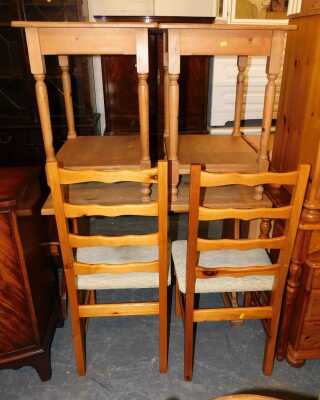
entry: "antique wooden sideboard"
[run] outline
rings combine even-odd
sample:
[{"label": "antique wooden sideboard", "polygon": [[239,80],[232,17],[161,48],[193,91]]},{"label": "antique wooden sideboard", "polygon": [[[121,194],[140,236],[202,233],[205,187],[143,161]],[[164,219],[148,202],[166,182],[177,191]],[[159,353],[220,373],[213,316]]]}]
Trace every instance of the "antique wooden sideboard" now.
[{"label": "antique wooden sideboard", "polygon": [[57,324],[60,319],[60,309],[56,273],[50,258],[46,256],[44,247],[40,245],[46,238],[46,231],[42,223],[44,218],[40,216],[40,190],[37,170],[28,168],[0,168],[0,235],[1,239],[0,248],[0,369],[9,368],[15,369],[28,365],[34,367],[43,381],[48,380],[51,375],[50,346]]},{"label": "antique wooden sideboard", "polygon": [[302,12],[290,18],[290,23],[296,25],[298,29],[288,34],[286,55],[283,72],[283,78],[271,168],[278,171],[286,171],[295,169],[299,163],[309,163],[312,167],[309,190],[305,200],[304,209],[296,241],[287,284],[286,296],[284,302],[282,322],[279,339],[278,354],[279,359],[287,358],[290,363],[295,366],[302,366],[305,359],[320,358],[320,216],[320,103],[319,99],[320,79],[319,71],[320,67],[320,2],[306,1],[302,5]]}]

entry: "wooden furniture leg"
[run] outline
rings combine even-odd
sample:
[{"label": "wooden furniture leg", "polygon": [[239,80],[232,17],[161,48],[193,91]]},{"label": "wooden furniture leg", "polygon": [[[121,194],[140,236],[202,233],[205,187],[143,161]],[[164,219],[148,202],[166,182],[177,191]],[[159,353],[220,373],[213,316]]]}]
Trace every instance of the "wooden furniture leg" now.
[{"label": "wooden furniture leg", "polygon": [[168,91],[169,119],[169,144],[168,149],[169,171],[169,182],[170,192],[169,197],[173,203],[177,200],[179,177],[178,146],[179,122],[178,123],[179,115],[179,85],[178,81],[180,73],[180,37],[179,32],[172,30],[173,31],[168,30],[168,71],[169,87]]},{"label": "wooden furniture leg", "polygon": [[62,81],[64,97],[66,117],[67,119],[68,132],[67,137],[68,139],[72,139],[77,137],[75,126],[74,114],[72,98],[72,91],[70,75],[69,70],[69,61],[68,56],[58,56],[59,64],[62,71]]},{"label": "wooden furniture leg", "polygon": [[240,129],[241,125],[241,115],[244,98],[245,82],[244,83],[245,77],[245,71],[247,67],[248,63],[248,56],[238,56],[237,66],[238,66],[237,86],[236,89],[235,112],[234,121],[233,136],[241,136],[241,131]]},{"label": "wooden furniture leg", "polygon": [[[265,91],[264,106],[263,113],[262,130],[260,140],[260,145],[258,157],[258,168],[259,172],[267,171],[269,166],[268,148],[272,123],[272,120],[274,104],[276,88],[276,80],[281,70],[284,47],[284,41],[285,37],[283,32],[274,32],[272,39],[272,48],[271,53],[267,60],[266,72],[267,74],[267,83]],[[257,186],[255,193],[255,200],[262,200],[263,187]]]},{"label": "wooden furniture leg", "polygon": [[44,146],[45,149],[47,162],[55,160],[54,148],[53,147],[52,129],[51,125],[50,114],[48,116],[49,110],[49,103],[47,89],[46,85],[44,81],[45,77],[45,74],[35,74],[34,77],[36,82],[35,87],[36,95],[38,106],[39,111],[40,121],[42,127]]},{"label": "wooden furniture leg", "polygon": [[181,317],[183,314],[182,308],[181,305],[181,295],[179,288],[178,282],[176,279],[175,292],[175,314],[177,317]]},{"label": "wooden furniture leg", "polygon": [[177,200],[179,177],[178,149],[178,123],[179,101],[179,86],[178,82],[179,74],[169,74],[169,142],[168,157],[170,164],[169,163],[170,168],[169,173],[170,179],[169,183],[170,187],[170,193],[171,201],[173,202]]},{"label": "wooden furniture leg", "polygon": [[289,327],[292,315],[294,309],[295,301],[300,283],[301,267],[307,256],[307,253],[311,237],[311,231],[298,230],[289,271],[285,295],[282,310],[282,319],[279,331],[279,339],[277,349],[277,359],[282,360],[286,358],[289,335]]},{"label": "wooden furniture leg", "polygon": [[[275,315],[269,322],[269,328],[266,341],[265,348],[263,366],[263,371],[265,375],[269,376],[272,374],[276,349],[279,322],[280,318],[280,312],[283,293],[279,284],[277,289],[272,292],[270,304],[274,310],[279,311]],[[282,270],[278,277],[279,281],[285,282],[286,278],[286,271]]]},{"label": "wooden furniture leg", "polygon": [[164,140],[169,137],[169,87],[168,66],[168,41],[167,34],[165,31],[163,34],[163,59],[164,79],[164,83],[163,81],[164,89]]},{"label": "wooden furniture leg", "polygon": [[270,236],[271,227],[271,223],[269,219],[262,219],[260,223],[260,232],[259,239],[268,239]]},{"label": "wooden furniture leg", "polygon": [[[223,300],[225,308],[232,308],[230,307],[238,308],[239,306],[238,300],[238,296],[237,292],[224,292],[222,295]],[[234,230],[232,239],[240,239],[240,226],[241,222],[239,219],[234,219],[236,220],[233,220],[234,223],[233,232]],[[244,324],[244,320],[231,320],[229,322],[231,326],[240,326]],[[239,128],[240,130],[240,126],[239,124]]]},{"label": "wooden furniture leg", "polygon": [[[149,140],[149,90],[147,81],[148,77],[148,74],[138,74],[138,95],[139,103],[140,125],[141,154],[141,168],[149,168],[151,165],[150,159]],[[150,193],[151,195],[150,185],[146,184],[142,184],[142,201],[147,202],[150,200]]]},{"label": "wooden furniture leg", "polygon": [[[185,380],[192,380],[193,370],[194,338],[194,317],[195,295],[195,289],[196,275],[194,266],[198,263],[197,254],[197,246],[196,239],[198,235],[199,221],[198,222],[199,212],[199,206],[190,207],[189,212],[188,245],[187,252],[187,270],[192,272],[187,274],[186,283],[185,308],[184,323],[184,376]],[[194,180],[191,181],[189,200],[190,205],[198,205],[200,200],[200,169],[197,169],[194,175]]]},{"label": "wooden furniture leg", "polygon": [[168,67],[164,65],[164,137],[165,139],[169,137],[169,86]]},{"label": "wooden furniture leg", "polygon": [[167,283],[168,279],[168,264],[169,266],[168,257],[169,257],[168,250],[168,192],[168,186],[167,182],[168,170],[167,163],[162,162],[158,164],[159,172],[159,180],[162,179],[158,186],[159,194],[159,213],[158,218],[159,240],[159,252],[162,265],[160,265],[159,280],[159,324],[160,330],[159,335],[160,373],[165,373],[168,369],[168,311],[168,287]]}]

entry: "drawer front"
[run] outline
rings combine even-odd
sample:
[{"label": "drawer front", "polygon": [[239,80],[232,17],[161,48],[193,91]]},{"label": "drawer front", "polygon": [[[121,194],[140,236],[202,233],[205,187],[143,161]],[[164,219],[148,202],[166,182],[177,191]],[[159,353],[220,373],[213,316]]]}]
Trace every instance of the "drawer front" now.
[{"label": "drawer front", "polygon": [[320,321],[320,290],[312,290],[311,294],[310,294],[306,315],[305,320],[308,321]]},{"label": "drawer front", "polygon": [[17,245],[18,236],[13,226],[14,221],[11,212],[0,208],[0,235],[1,239],[0,246],[0,362],[2,354],[11,352],[34,344],[35,338],[34,330],[28,294],[28,287],[27,278],[23,271],[22,260],[19,260],[19,251]]},{"label": "drawer front", "polygon": [[315,321],[313,322],[305,322],[301,336],[298,344],[298,348],[302,350],[309,350],[320,349],[320,321]]}]

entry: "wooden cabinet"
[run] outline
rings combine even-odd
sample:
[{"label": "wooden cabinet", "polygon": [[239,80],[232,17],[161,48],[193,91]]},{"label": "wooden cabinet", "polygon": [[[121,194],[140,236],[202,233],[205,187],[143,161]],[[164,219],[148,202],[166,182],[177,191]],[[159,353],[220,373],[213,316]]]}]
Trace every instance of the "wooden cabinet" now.
[{"label": "wooden cabinet", "polygon": [[303,0],[301,8],[302,13],[303,12],[308,12],[319,11],[320,9],[320,0]]},{"label": "wooden cabinet", "polygon": [[306,13],[302,12],[298,15],[290,18],[290,23],[298,26],[297,30],[288,34],[286,55],[283,70],[283,79],[271,167],[277,171],[287,171],[295,169],[301,163],[312,164],[309,188],[305,201],[289,273],[286,293],[284,301],[278,348],[278,358],[282,359],[286,357],[292,365],[300,366],[305,359],[320,357],[320,340],[319,317],[320,310],[317,304],[320,300],[318,287],[319,279],[320,219],[320,117],[319,99],[320,79],[319,71],[320,65],[320,13]]},{"label": "wooden cabinet", "polygon": [[289,342],[287,356],[289,362],[295,366],[299,366],[303,364],[305,359],[316,358],[320,358],[320,252],[316,252],[308,258],[303,266],[301,281],[301,285],[298,290],[296,305],[296,311],[293,315],[289,337]]},{"label": "wooden cabinet", "polygon": [[0,316],[0,369],[7,368],[17,368],[27,365],[34,366],[42,380],[48,380],[51,376],[50,353],[50,346],[59,317],[59,306],[56,275],[55,271],[41,245],[44,238],[44,232],[41,217],[37,208],[40,193],[37,174],[34,169],[2,168],[0,172]]},{"label": "wooden cabinet", "polygon": [[[45,158],[34,90],[34,80],[30,72],[25,40],[23,32],[10,28],[11,20],[78,20],[83,19],[82,0],[65,0],[53,1],[39,0],[35,1],[25,0],[0,0],[0,55],[1,59],[0,68],[0,165],[34,165],[43,163]],[[75,57],[72,66],[72,81],[75,104],[75,115],[78,133],[94,134],[97,129],[98,118],[92,110],[90,98],[88,65],[86,57]],[[53,126],[55,134],[55,147],[59,148],[65,139],[67,130],[65,116],[63,96],[61,88],[61,73],[54,59],[48,58],[47,62],[49,95],[53,119]]]}]

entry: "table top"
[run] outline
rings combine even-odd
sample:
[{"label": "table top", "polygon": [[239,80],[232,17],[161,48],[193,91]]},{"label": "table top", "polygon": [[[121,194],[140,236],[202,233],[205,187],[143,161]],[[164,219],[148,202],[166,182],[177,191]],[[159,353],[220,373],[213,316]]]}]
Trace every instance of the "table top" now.
[{"label": "table top", "polygon": [[267,24],[263,25],[261,24],[257,25],[251,24],[236,24],[214,23],[171,23],[143,22],[134,22],[130,21],[124,22],[69,22],[47,21],[12,21],[11,25],[14,27],[29,28],[64,28],[62,29],[71,28],[155,28],[159,27],[161,29],[195,29],[230,30],[238,31],[241,30],[260,30],[271,31],[275,30],[280,31],[288,31],[297,29],[295,25],[281,25],[279,24],[275,25]]},{"label": "table top", "polygon": [[12,27],[31,28],[64,28],[62,29],[71,28],[154,28],[158,26],[158,23],[138,22],[76,22],[70,22],[48,21],[12,21],[11,24]]}]

